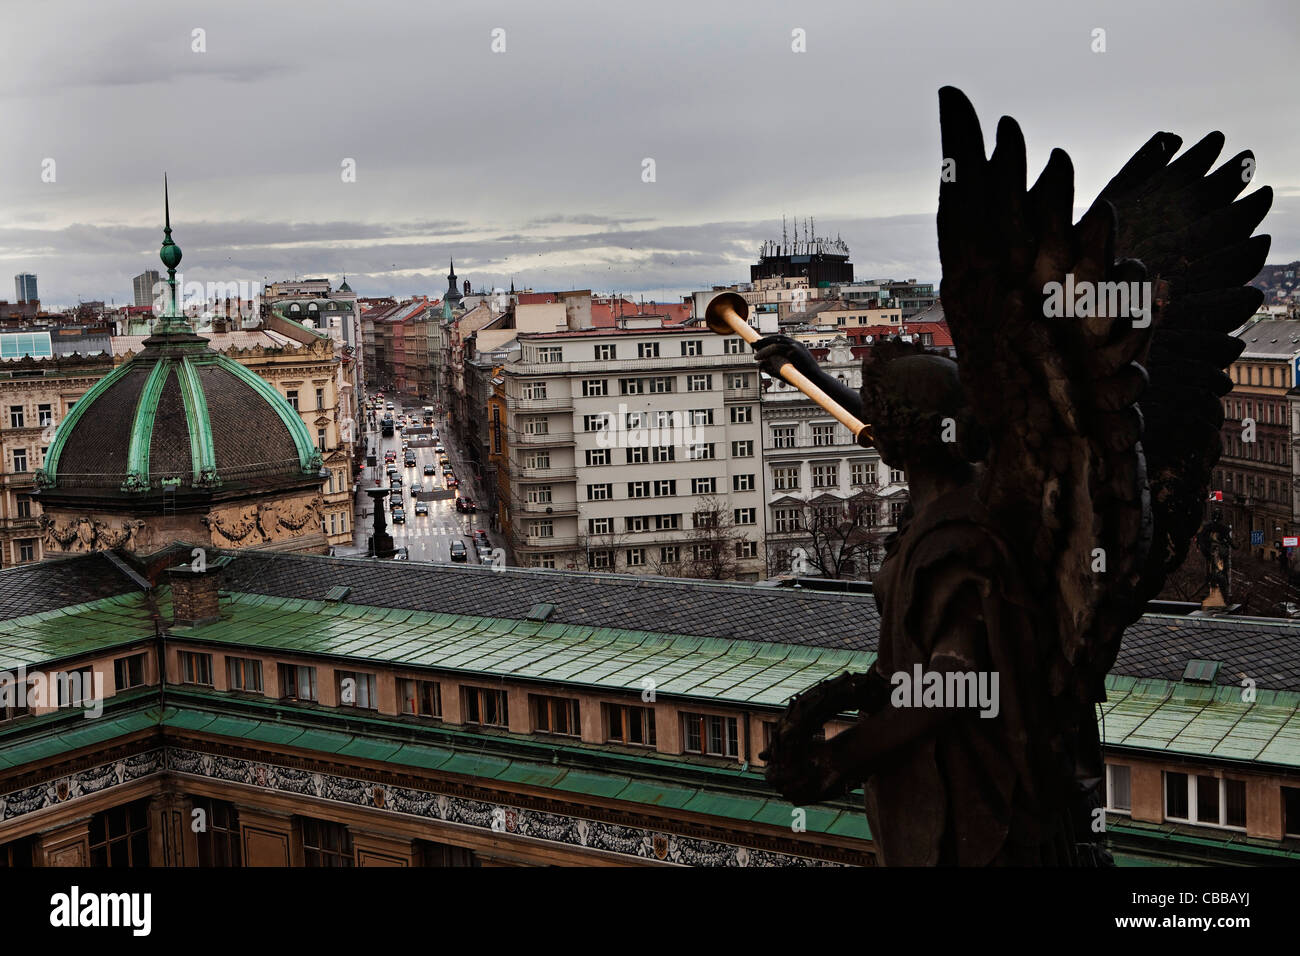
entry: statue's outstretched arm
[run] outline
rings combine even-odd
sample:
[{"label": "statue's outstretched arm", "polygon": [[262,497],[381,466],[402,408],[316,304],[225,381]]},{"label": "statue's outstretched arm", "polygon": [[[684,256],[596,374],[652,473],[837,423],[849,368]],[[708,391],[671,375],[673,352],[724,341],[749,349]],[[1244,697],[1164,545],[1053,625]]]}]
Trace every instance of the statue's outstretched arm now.
[{"label": "statue's outstretched arm", "polygon": [[863,418],[863,405],[860,393],[823,370],[807,348],[801,343],[784,335],[765,336],[754,343],[755,357],[764,371],[774,378],[781,378],[778,369],[786,361],[811,380],[846,410],[859,419]]}]

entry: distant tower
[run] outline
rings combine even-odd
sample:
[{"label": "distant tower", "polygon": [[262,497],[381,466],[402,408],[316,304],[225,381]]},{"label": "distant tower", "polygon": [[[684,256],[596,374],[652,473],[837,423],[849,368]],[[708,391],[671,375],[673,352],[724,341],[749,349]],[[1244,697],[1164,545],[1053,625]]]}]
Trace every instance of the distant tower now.
[{"label": "distant tower", "polygon": [[448,291],[443,298],[453,306],[458,306],[462,300],[462,296],[457,287],[457,278],[454,271],[454,260],[449,260],[450,264],[450,271],[447,277],[448,281]]},{"label": "distant tower", "polygon": [[16,302],[36,302],[39,298],[37,290],[37,275],[24,273],[15,276]]}]

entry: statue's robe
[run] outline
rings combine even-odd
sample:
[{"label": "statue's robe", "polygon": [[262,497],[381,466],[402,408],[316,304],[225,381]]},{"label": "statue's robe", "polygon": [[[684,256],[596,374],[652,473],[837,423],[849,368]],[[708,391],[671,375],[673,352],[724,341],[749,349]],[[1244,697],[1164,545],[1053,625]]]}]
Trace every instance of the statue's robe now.
[{"label": "statue's robe", "polygon": [[1063,706],[1048,697],[1043,641],[1055,640],[1041,609],[1042,599],[1031,592],[1000,532],[975,496],[971,485],[937,498],[892,538],[874,588],[881,617],[878,670],[887,681],[898,671],[912,676],[916,663],[928,672],[940,665],[963,672],[998,672],[998,716],[981,718],[978,707],[961,710],[931,734],[890,756],[865,785],[868,817],[885,866],[1069,865],[1077,863],[1075,843],[1078,832],[1076,775],[1069,724],[1054,716]]}]

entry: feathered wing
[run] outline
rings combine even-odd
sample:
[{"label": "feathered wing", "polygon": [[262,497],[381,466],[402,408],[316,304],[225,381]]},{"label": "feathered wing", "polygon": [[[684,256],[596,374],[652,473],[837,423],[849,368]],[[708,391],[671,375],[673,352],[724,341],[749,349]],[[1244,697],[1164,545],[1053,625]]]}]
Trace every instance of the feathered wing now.
[{"label": "feathered wing", "polygon": [[[1103,678],[1117,655],[1121,634],[1184,556],[1199,523],[1211,469],[1217,459],[1221,396],[1230,386],[1222,371],[1241,350],[1227,334],[1249,316],[1259,299],[1240,288],[1262,265],[1267,240],[1247,240],[1270,201],[1252,196],[1235,205],[1226,172],[1200,178],[1217,153],[1212,137],[1171,165],[1177,139],[1161,133],[1137,153],[1077,224],[1072,223],[1073,173],[1068,155],[1056,149],[1034,187],[1026,189],[1024,136],[1011,118],[1000,120],[994,153],[986,158],[978,119],[965,95],[946,87],[939,95],[945,165],[950,174],[941,185],[938,230],[943,273],[941,294],[970,404],[991,439],[980,495],[1005,532],[1029,555],[1036,596],[1052,616],[1053,646],[1045,648],[1052,693],[1100,700]],[[1085,287],[1096,293],[1089,314],[1069,314]],[[1113,282],[1137,294],[1125,303]],[[1157,301],[1144,300],[1147,281]]]}]

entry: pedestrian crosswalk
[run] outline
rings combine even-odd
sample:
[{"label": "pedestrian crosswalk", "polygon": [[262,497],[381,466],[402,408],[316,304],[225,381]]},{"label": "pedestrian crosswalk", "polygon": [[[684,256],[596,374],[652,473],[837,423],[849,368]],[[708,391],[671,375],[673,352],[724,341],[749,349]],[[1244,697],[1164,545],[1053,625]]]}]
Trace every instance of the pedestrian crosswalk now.
[{"label": "pedestrian crosswalk", "polygon": [[439,526],[422,526],[418,524],[395,525],[395,536],[399,536],[404,533],[406,537],[430,537],[442,535],[449,535],[455,537],[469,537],[471,533],[464,529]]}]

